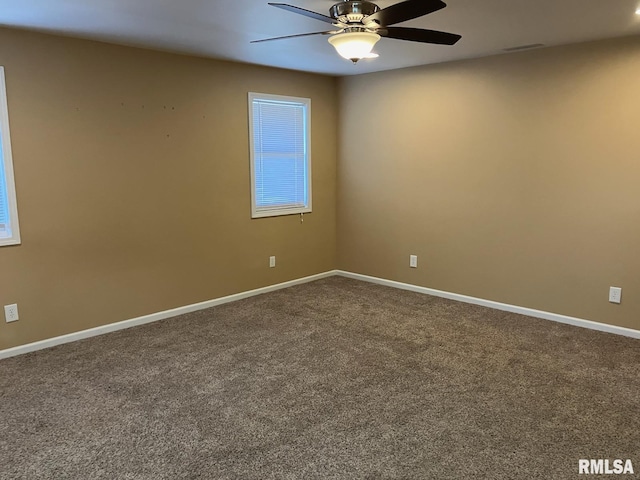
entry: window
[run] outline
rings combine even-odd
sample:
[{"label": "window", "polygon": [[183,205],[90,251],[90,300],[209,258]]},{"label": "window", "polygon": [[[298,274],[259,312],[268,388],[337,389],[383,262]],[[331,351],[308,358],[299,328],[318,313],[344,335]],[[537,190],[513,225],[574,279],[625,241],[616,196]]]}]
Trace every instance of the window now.
[{"label": "window", "polygon": [[8,112],[4,70],[0,65],[0,246],[15,245],[20,243],[13,170],[10,140]]},{"label": "window", "polygon": [[252,218],[294,214],[311,212],[311,170],[310,147],[310,99],[254,93],[249,93],[249,106]]}]

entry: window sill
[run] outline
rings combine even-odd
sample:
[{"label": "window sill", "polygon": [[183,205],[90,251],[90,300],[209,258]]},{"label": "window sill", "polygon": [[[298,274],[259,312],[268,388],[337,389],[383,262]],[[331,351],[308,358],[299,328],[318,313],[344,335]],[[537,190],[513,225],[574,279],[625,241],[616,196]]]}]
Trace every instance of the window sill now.
[{"label": "window sill", "polygon": [[294,215],[304,214],[311,213],[312,209],[309,207],[303,207],[299,208],[293,208],[271,209],[266,209],[254,211],[252,213],[252,218],[262,218],[279,216]]}]

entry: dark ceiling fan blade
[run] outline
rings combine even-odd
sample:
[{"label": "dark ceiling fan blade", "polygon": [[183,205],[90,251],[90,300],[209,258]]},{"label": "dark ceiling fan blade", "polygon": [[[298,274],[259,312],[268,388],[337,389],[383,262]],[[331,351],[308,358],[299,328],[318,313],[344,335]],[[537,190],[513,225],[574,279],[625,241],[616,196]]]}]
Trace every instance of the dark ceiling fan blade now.
[{"label": "dark ceiling fan blade", "polygon": [[453,45],[461,39],[461,35],[438,31],[424,29],[397,27],[380,28],[375,32],[384,37],[417,42],[445,45]]},{"label": "dark ceiling fan blade", "polygon": [[276,40],[277,40],[300,37],[316,35],[327,35],[331,34],[338,33],[337,31],[326,31],[324,32],[317,32],[300,34],[277,37],[276,37],[264,39],[252,41],[249,43],[258,43]]},{"label": "dark ceiling fan blade", "polygon": [[291,12],[300,14],[318,20],[330,23],[335,23],[336,20],[328,16],[308,10],[298,7],[291,5],[279,3],[268,3],[269,5],[286,10]]},{"label": "dark ceiling fan blade", "polygon": [[434,12],[446,7],[446,4],[440,0],[406,0],[383,9],[367,17],[366,21],[376,21],[382,26],[386,26],[395,24],[423,16]]}]

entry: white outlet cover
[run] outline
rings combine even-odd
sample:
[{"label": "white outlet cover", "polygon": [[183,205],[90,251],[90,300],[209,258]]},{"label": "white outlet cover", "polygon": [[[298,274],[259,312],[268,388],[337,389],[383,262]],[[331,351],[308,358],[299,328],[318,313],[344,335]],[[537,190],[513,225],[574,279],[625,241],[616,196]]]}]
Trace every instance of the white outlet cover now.
[{"label": "white outlet cover", "polygon": [[17,304],[10,304],[12,305],[8,305],[4,306],[5,314],[5,318],[7,323],[14,322],[18,320],[19,318],[18,312],[18,308]]},{"label": "white outlet cover", "polygon": [[418,260],[416,255],[410,255],[410,267],[413,268],[417,268],[417,264]]},{"label": "white outlet cover", "polygon": [[276,257],[274,256],[270,256],[269,260],[269,264],[270,268],[274,268],[276,265]]},{"label": "white outlet cover", "polygon": [[621,303],[621,296],[622,288],[620,287],[610,287],[609,296],[609,302],[619,304]]}]

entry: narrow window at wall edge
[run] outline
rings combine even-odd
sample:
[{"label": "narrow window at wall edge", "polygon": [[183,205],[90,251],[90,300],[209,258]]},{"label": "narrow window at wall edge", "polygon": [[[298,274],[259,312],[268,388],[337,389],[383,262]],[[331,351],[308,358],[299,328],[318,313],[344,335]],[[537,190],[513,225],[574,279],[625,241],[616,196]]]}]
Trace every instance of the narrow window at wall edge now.
[{"label": "narrow window at wall edge", "polygon": [[19,229],[12,158],[6,88],[4,67],[0,66],[0,246],[16,245],[21,243]]},{"label": "narrow window at wall edge", "polygon": [[250,92],[248,96],[249,118],[249,126],[252,218],[308,213],[312,211],[310,137],[311,99]]}]

